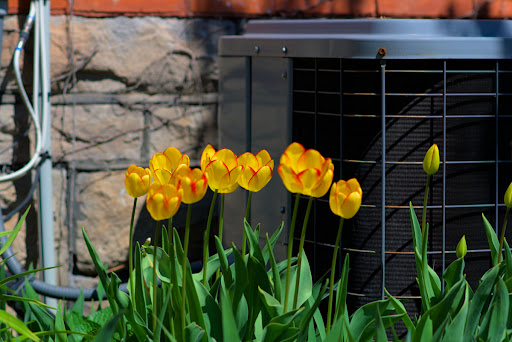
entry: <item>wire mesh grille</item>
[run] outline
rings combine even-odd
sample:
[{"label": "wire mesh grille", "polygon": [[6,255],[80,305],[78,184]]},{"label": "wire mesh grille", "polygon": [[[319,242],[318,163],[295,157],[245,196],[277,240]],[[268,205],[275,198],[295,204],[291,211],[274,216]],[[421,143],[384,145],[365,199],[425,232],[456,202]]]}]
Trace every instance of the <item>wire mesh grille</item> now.
[{"label": "wire mesh grille", "polygon": [[[426,177],[421,166],[424,154],[433,143],[437,143],[441,153],[441,168],[433,177],[429,197],[427,219],[430,223],[429,252],[430,263],[440,275],[455,257],[455,247],[464,234],[468,242],[466,270],[470,284],[475,284],[490,264],[488,248],[481,216],[482,212],[495,227],[499,227],[504,214],[503,195],[512,177],[512,106],[512,64],[508,61],[473,60],[389,60],[319,59],[293,59],[293,141],[301,142],[306,148],[314,148],[333,160],[335,167],[335,180],[357,177],[363,187],[363,205],[357,216],[346,222],[342,239],[342,253],[350,253],[349,304],[354,308],[384,296],[384,288],[399,298],[409,298],[408,310],[417,310],[419,292],[417,288],[409,212],[409,202],[416,206],[417,216],[421,214]],[[327,196],[315,201],[308,228],[305,247],[316,279],[328,271],[339,219],[331,214]],[[306,202],[304,198],[301,212],[305,212]]]}]

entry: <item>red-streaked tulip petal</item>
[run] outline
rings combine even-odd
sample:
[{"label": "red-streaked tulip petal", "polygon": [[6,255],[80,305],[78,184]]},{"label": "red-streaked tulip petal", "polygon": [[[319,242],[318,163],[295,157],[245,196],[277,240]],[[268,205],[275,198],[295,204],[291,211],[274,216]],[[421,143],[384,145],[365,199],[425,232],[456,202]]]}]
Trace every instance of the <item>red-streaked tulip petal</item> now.
[{"label": "red-streaked tulip petal", "polygon": [[237,156],[230,150],[228,149],[222,149],[218,151],[217,151],[213,157],[212,160],[220,160],[224,162],[228,168],[230,170],[238,166]]},{"label": "red-streaked tulip petal", "polygon": [[210,144],[206,146],[202,153],[201,158],[201,170],[205,170],[207,165],[209,164],[212,158],[216,151],[215,150]]},{"label": "red-streaked tulip petal", "polygon": [[249,182],[248,180],[248,185],[246,189],[253,192],[257,192],[261,190],[270,180],[272,176],[272,170],[269,166],[265,166],[261,168],[250,178]]},{"label": "red-streaked tulip petal", "polygon": [[260,150],[256,155],[256,159],[257,157],[259,167],[261,167],[267,165],[272,159],[269,153],[265,150]]},{"label": "red-streaked tulip petal", "polygon": [[[305,170],[298,174],[298,177],[305,191],[310,190],[315,187],[317,186],[317,184],[321,179],[320,177],[321,175],[319,170],[314,168],[310,168]],[[303,193],[308,195],[310,194],[308,193]]]},{"label": "red-streaked tulip petal", "polygon": [[161,169],[158,169],[153,172],[153,177],[155,181],[161,184],[167,184],[171,183],[172,175],[172,174],[170,171]]},{"label": "red-streaked tulip petal", "polygon": [[287,147],[280,159],[280,164],[285,164],[297,173],[298,173],[298,161],[299,159],[305,151],[305,148],[301,144],[294,142]]},{"label": "red-streaked tulip petal", "polygon": [[301,156],[298,161],[298,170],[301,171],[307,169],[315,168],[319,170],[321,170],[325,161],[325,159],[317,150],[311,149],[306,150]]},{"label": "red-streaked tulip petal", "polygon": [[254,169],[258,169],[259,167],[258,160],[255,155],[249,152],[247,152],[240,155],[237,159],[238,165],[243,165],[245,169],[245,167],[250,167]]},{"label": "red-streaked tulip petal", "polygon": [[219,193],[230,193],[234,191],[238,186],[238,181],[241,174],[244,168],[241,165],[237,167],[230,171],[229,175],[230,177],[229,181],[229,185],[221,189],[219,189]]},{"label": "red-streaked tulip petal", "polygon": [[214,160],[207,166],[206,170],[207,176],[208,174],[209,186],[214,190],[220,190],[230,185],[229,183],[230,179],[229,169],[223,161],[219,160]]},{"label": "red-streaked tulip petal", "polygon": [[333,170],[329,169],[325,174],[321,180],[317,183],[315,188],[311,190],[310,196],[318,198],[322,197],[326,194],[330,187],[332,183],[333,175],[334,175]]},{"label": "red-streaked tulip petal", "polygon": [[351,178],[353,179],[349,179],[347,182],[352,192],[357,192],[362,195],[362,189],[359,183],[356,178]]},{"label": "red-streaked tulip petal", "polygon": [[341,214],[340,216],[346,219],[349,219],[353,217],[358,211],[361,205],[362,197],[358,192],[352,192],[344,201],[342,205],[341,206]]},{"label": "red-streaked tulip petal", "polygon": [[284,184],[288,191],[292,193],[302,193],[303,187],[303,186],[300,180],[295,172],[288,166],[284,164],[280,164],[278,167],[278,172]]}]

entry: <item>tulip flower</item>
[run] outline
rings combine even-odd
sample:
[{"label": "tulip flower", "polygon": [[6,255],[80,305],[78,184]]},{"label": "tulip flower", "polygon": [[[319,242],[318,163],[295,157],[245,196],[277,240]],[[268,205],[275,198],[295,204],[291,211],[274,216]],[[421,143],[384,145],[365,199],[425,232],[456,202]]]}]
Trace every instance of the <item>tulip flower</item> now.
[{"label": "tulip flower", "polygon": [[360,207],[362,199],[362,190],[358,182],[355,178],[353,178],[347,181],[341,180],[332,185],[329,198],[330,207],[333,213],[345,219],[350,219],[356,214]]},{"label": "tulip flower", "polygon": [[432,175],[436,173],[438,171],[439,167],[440,160],[439,151],[437,144],[433,144],[429,149],[426,154],[423,161],[423,168],[427,175]]},{"label": "tulip flower", "polygon": [[222,149],[217,151],[210,145],[208,145],[203,152],[201,159],[201,169],[207,173],[209,187],[214,191],[218,190],[218,193],[231,193],[237,188],[239,176],[243,169],[243,165],[238,165],[237,157],[230,149]]},{"label": "tulip flower", "polygon": [[178,167],[178,166],[183,164],[189,167],[190,161],[188,156],[180,153],[180,151],[173,147],[170,147],[162,153],[158,152],[159,153],[154,154],[149,164],[151,174],[155,181],[161,184],[168,184],[171,182],[173,173]]},{"label": "tulip flower", "polygon": [[252,192],[258,192],[269,182],[272,177],[274,165],[274,161],[266,150],[262,150],[255,155],[249,152],[247,152],[238,157],[238,164],[243,166],[243,171],[238,180],[238,184],[243,188]]},{"label": "tulip flower", "polygon": [[178,166],[178,167],[173,174],[173,178],[176,178],[179,189],[182,189],[183,193],[182,202],[188,204],[196,203],[202,199],[205,195],[207,188],[207,175],[202,170],[198,168],[192,169],[188,166],[183,164]]},{"label": "tulip flower", "polygon": [[507,225],[509,212],[512,207],[512,184],[511,182],[505,193],[504,198],[504,202],[507,209],[505,215],[503,223],[502,230],[500,238],[500,244],[498,258],[498,262],[501,262],[502,258],[502,253],[503,243],[505,236],[506,227]]},{"label": "tulip flower", "polygon": [[131,197],[136,198],[142,196],[146,194],[150,186],[151,177],[149,169],[136,166],[137,165],[131,164],[128,168],[125,174],[125,187],[128,193]]},{"label": "tulip flower", "polygon": [[132,269],[133,271],[133,228],[137,202],[137,198],[146,194],[150,186],[151,179],[150,170],[147,168],[143,168],[132,164],[128,168],[125,174],[125,187],[129,195],[134,198],[134,199],[130,224],[129,241],[129,263],[130,285],[130,290],[132,294],[135,292],[134,287]]},{"label": "tulip flower", "polygon": [[457,245],[456,250],[456,254],[457,258],[463,258],[467,253],[467,245],[465,237],[465,234],[460,240]]},{"label": "tulip flower", "polygon": [[512,208],[512,183],[510,183],[509,187],[508,187],[504,196],[504,202],[507,208]]},{"label": "tulip flower", "polygon": [[324,196],[327,192],[332,182],[334,167],[330,158],[325,159],[318,151],[311,149],[306,150],[301,144],[295,142],[288,146],[281,157],[278,171],[286,188],[293,193],[298,193],[318,198]]},{"label": "tulip flower", "polygon": [[175,186],[171,184],[162,184],[155,182],[150,187],[148,191],[146,202],[147,209],[154,220],[158,221],[170,218],[175,215],[178,210],[182,200],[183,190],[179,189]]}]

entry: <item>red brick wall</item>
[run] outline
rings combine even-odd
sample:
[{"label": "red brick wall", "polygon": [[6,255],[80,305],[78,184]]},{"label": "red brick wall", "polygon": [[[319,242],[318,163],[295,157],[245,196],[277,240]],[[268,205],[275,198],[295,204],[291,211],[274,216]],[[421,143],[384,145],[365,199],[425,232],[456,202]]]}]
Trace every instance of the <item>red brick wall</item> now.
[{"label": "red brick wall", "polygon": [[[504,18],[512,16],[512,0],[360,0],[74,0],[73,12],[77,15],[98,17],[107,16],[142,16],[149,15],[187,17],[200,16],[225,17],[266,17],[270,16],[291,17],[355,17],[370,16],[375,17],[416,18]],[[9,0],[9,13],[13,14],[26,11],[30,2],[26,0]],[[55,14],[70,13],[70,7],[67,0],[51,0],[53,12]]]}]

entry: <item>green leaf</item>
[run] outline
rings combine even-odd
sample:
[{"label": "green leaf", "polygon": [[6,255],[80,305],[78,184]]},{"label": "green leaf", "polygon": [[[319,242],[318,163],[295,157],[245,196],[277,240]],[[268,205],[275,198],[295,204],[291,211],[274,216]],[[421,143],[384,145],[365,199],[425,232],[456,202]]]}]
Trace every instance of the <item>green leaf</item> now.
[{"label": "green leaf", "polygon": [[499,243],[495,232],[493,228],[486,218],[484,214],[482,212],[482,217],[487,238],[491,253],[492,265],[495,266],[498,264]]},{"label": "green leaf", "polygon": [[445,333],[442,341],[445,342],[464,342],[464,328],[466,323],[468,312],[469,304],[470,302],[469,291],[468,287],[466,288],[464,304],[459,311],[455,316],[449,325],[444,329]]},{"label": "green leaf", "polygon": [[386,330],[382,321],[380,314],[378,309],[376,312],[375,337],[375,341],[378,342],[386,342],[388,341],[387,337]]},{"label": "green leaf", "polygon": [[422,252],[422,244],[421,246],[422,239],[422,235],[421,228],[413,207],[412,202],[409,203],[411,221],[413,241],[413,246],[419,247],[418,248],[419,253],[421,256]]},{"label": "green leaf", "polygon": [[384,288],[386,295],[387,296],[390,302],[397,314],[402,315],[402,320],[407,329],[413,334],[414,334],[415,328],[414,324],[407,313],[407,312],[404,306],[400,301],[395,298],[385,289]]},{"label": "green leaf", "polygon": [[115,315],[103,326],[103,327],[96,336],[96,337],[93,342],[110,342],[113,340],[113,336],[116,330],[117,325],[119,321],[122,317],[123,313],[119,313]]},{"label": "green leaf", "polygon": [[494,266],[483,275],[477,288],[474,294],[469,307],[469,311],[464,332],[464,341],[470,341],[474,334],[480,321],[480,318],[485,304],[488,300],[497,278],[499,270],[499,266]]},{"label": "green leaf", "polygon": [[[264,247],[262,251],[262,253],[266,266],[266,264],[269,260],[274,259],[273,251],[278,240],[283,230],[284,226],[284,222],[282,222],[280,226],[278,228],[272,235],[268,242]],[[268,238],[268,232],[267,235],[267,240]]]},{"label": "green leaf", "polygon": [[508,318],[509,306],[509,299],[508,292],[506,286],[501,277],[497,277],[497,282],[496,291],[494,299],[495,304],[493,308],[491,317],[489,325],[489,335],[487,341],[491,342],[495,342],[502,341],[504,333],[506,328]]},{"label": "green leaf", "polygon": [[217,253],[219,256],[220,263],[224,281],[227,288],[230,288],[233,283],[233,279],[230,268],[229,267],[227,258],[224,252],[224,249],[220,240],[217,236],[214,237],[217,251]]},{"label": "green leaf", "polygon": [[[271,267],[272,275],[272,282],[274,293],[275,298],[279,301],[281,301],[281,284],[279,272],[277,268],[277,266],[273,253],[273,245],[271,248],[271,242],[269,239],[268,234],[266,234],[266,247],[268,248],[269,252],[269,258]],[[264,252],[265,254],[265,249]]]},{"label": "green leaf", "polygon": [[200,342],[205,332],[201,327],[194,323],[192,323],[185,327],[185,342]]},{"label": "green leaf", "polygon": [[0,250],[0,255],[2,254],[8,249],[15,239],[23,224],[29,211],[31,206],[29,205],[28,207],[21,218],[16,225],[14,229],[5,242]]},{"label": "green leaf", "polygon": [[249,246],[250,251],[250,255],[257,259],[260,264],[262,265],[266,265],[259,244],[258,237],[256,234],[251,228],[248,222],[244,218],[244,228],[246,233],[247,239]]},{"label": "green leaf", "polygon": [[444,279],[446,283],[445,288],[445,292],[448,292],[451,287],[461,279],[463,278],[463,274],[465,266],[465,263],[464,258],[459,258],[455,260],[448,266],[443,274],[443,279]]},{"label": "green leaf", "polygon": [[336,296],[335,319],[337,319],[343,316],[345,312],[346,305],[347,291],[348,284],[349,262],[349,254],[346,254],[343,267],[341,276],[338,284]]},{"label": "green leaf", "polygon": [[505,264],[506,264],[506,273],[505,280],[511,279],[512,277],[512,254],[508,243],[505,237],[504,242]]},{"label": "green leaf", "polygon": [[[59,301],[59,302],[56,314],[55,323],[55,330],[61,331],[65,331],[66,329],[63,318],[62,313],[61,301]],[[55,341],[58,342],[67,342],[67,337],[66,333],[56,333],[55,336]]]},{"label": "green leaf", "polygon": [[259,288],[259,293],[263,303],[271,319],[272,318],[279,316],[283,314],[283,307],[281,303],[275,298],[266,292]]},{"label": "green leaf", "polygon": [[234,255],[235,275],[235,282],[233,292],[233,303],[240,301],[249,283],[247,267],[243,258],[233,243],[232,251]]},{"label": "green leaf", "polygon": [[133,294],[135,310],[146,324],[149,324],[148,319],[146,306],[149,298],[148,297],[149,294],[145,287],[142,266],[141,251],[139,243],[137,241],[134,256],[134,273],[133,271],[135,293]]},{"label": "green leaf", "polygon": [[223,335],[224,341],[242,341],[238,334],[238,330],[235,319],[232,309],[232,304],[229,297],[221,287],[221,301],[222,321],[222,325]]},{"label": "green leaf", "polygon": [[5,311],[4,310],[0,310],[0,322],[1,322],[9,327],[13,329],[23,336],[24,336],[34,341],[40,341],[40,338],[33,333],[25,324],[17,318]]}]

